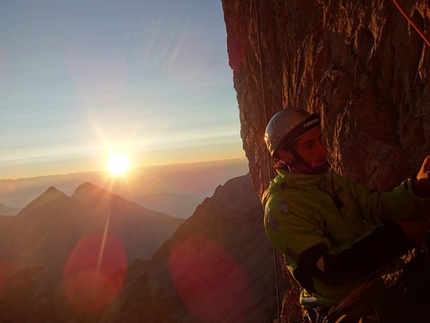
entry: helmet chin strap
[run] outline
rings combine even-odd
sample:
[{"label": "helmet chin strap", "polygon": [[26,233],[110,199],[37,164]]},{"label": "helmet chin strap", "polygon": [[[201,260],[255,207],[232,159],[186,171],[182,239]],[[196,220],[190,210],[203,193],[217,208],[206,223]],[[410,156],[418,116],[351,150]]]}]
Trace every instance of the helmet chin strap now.
[{"label": "helmet chin strap", "polygon": [[300,165],[300,164],[306,167],[308,170],[313,171],[313,170],[312,166],[301,157],[297,152],[295,148],[291,147],[290,147],[289,151],[291,152],[294,158],[294,160],[290,162],[286,163],[291,167],[294,167]]},{"label": "helmet chin strap", "polygon": [[328,163],[322,167],[313,167],[300,156],[294,147],[290,147],[289,150],[292,154],[294,156],[294,160],[290,162],[286,163],[289,167],[291,171],[291,167],[296,167],[294,166],[302,165],[306,167],[310,172],[312,174],[322,174],[321,170],[324,169],[324,170],[329,167]]}]

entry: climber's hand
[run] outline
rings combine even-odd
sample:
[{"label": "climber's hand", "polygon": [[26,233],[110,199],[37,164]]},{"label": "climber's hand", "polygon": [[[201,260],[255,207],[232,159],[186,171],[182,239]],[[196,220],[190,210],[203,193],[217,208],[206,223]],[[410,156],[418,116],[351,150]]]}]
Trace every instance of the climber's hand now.
[{"label": "climber's hand", "polygon": [[422,165],[421,168],[416,176],[416,177],[417,178],[412,181],[412,188],[415,193],[420,197],[430,197],[430,156],[427,156],[424,160]]}]

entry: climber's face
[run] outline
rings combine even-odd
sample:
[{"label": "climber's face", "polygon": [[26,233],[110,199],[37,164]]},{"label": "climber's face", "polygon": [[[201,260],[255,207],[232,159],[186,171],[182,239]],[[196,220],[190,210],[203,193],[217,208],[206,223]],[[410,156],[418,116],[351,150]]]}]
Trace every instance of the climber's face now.
[{"label": "climber's face", "polygon": [[322,138],[321,130],[318,126],[306,133],[295,141],[293,145],[297,153],[310,167],[308,167],[302,163],[289,151],[284,150],[279,153],[281,159],[292,165],[290,167],[291,172],[306,174],[321,174],[327,171],[329,167],[326,157],[327,157],[327,149],[321,140]]}]

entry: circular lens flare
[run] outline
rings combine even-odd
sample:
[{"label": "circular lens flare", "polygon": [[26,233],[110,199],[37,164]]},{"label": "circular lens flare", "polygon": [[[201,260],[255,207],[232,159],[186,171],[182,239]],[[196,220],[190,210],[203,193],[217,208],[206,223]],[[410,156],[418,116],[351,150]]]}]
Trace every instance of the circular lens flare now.
[{"label": "circular lens flare", "polygon": [[121,291],[125,277],[125,269],[127,265],[126,251],[122,243],[114,236],[110,234],[104,235],[100,233],[95,233],[81,239],[70,255],[64,270],[62,286],[64,295],[73,309],[79,312],[95,312],[107,307],[114,301]]},{"label": "circular lens flare", "polygon": [[211,323],[240,322],[244,312],[252,313],[253,301],[256,297],[248,276],[230,254],[214,241],[200,237],[194,236],[177,244],[170,254],[169,263],[171,278],[178,294],[193,316],[200,322]]}]

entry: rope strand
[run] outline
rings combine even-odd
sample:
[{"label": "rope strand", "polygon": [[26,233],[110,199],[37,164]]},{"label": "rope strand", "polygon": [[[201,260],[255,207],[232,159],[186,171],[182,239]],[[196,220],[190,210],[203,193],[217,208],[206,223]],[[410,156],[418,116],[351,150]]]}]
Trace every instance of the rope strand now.
[{"label": "rope strand", "polygon": [[399,4],[397,0],[393,0],[393,2],[402,14],[410,24],[417,32],[419,34],[429,47],[430,47],[430,42],[428,38],[413,21],[404,8]]}]

